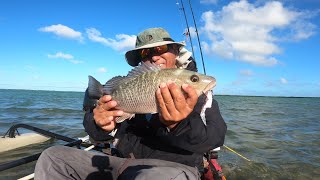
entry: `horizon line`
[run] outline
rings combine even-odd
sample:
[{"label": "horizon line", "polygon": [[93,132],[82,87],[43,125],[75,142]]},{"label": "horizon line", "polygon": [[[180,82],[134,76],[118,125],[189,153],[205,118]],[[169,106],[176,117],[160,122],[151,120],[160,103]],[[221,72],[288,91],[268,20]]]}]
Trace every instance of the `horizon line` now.
[{"label": "horizon line", "polygon": [[[266,97],[283,98],[320,98],[320,96],[289,96],[271,95],[253,95],[229,94],[214,94],[214,96],[235,96],[252,97]],[[84,91],[66,90],[55,90],[37,89],[24,89],[6,88],[7,89],[0,88],[0,90],[17,90],[34,91],[46,91],[63,92],[69,92],[84,93],[85,91],[84,89]]]}]

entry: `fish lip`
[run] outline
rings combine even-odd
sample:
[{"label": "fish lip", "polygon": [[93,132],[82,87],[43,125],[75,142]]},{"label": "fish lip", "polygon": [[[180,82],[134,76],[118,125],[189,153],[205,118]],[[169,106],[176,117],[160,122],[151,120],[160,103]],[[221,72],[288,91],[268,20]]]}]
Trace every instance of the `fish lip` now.
[{"label": "fish lip", "polygon": [[204,88],[203,93],[206,94],[207,94],[209,90],[213,89],[216,85],[216,81],[212,81]]}]

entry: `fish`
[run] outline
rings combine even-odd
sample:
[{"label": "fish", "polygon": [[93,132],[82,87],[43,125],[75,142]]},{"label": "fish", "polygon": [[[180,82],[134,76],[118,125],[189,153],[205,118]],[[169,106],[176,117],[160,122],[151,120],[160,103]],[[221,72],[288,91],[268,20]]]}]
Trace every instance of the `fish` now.
[{"label": "fish", "polygon": [[214,77],[180,68],[172,68],[162,69],[154,63],[142,63],[141,65],[134,68],[128,72],[127,76],[116,76],[107,81],[105,85],[103,85],[93,77],[89,75],[88,92],[89,97],[97,100],[104,95],[111,95],[113,100],[117,101],[117,106],[114,108],[124,111],[123,115],[115,118],[116,123],[120,123],[127,119],[131,119],[136,114],[153,114],[159,112],[159,106],[157,105],[156,92],[161,82],[167,82],[170,80],[175,83],[180,87],[183,83],[191,85],[195,90],[199,97],[202,93],[207,94],[207,92],[214,88],[216,84],[216,80]]}]

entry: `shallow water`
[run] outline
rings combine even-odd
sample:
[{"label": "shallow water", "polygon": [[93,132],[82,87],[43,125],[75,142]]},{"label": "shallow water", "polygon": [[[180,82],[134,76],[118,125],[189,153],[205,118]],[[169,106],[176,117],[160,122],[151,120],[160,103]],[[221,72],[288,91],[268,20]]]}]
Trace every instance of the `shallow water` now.
[{"label": "shallow water", "polygon": [[[230,96],[214,96],[219,104],[221,112],[228,126],[228,130],[225,142],[226,145],[252,161],[248,162],[239,156],[223,147],[221,149],[219,153],[219,163],[222,167],[227,179],[320,179],[320,126],[319,122],[320,118],[320,98],[302,98],[268,97]],[[3,135],[13,124],[22,123],[45,129],[55,133],[74,138],[86,136],[82,124],[83,113],[82,108],[83,93],[74,92],[39,91],[21,90],[0,90],[0,134]],[[1,154],[0,163],[6,162],[38,153],[50,146],[57,144],[66,144],[62,141],[55,141],[51,140],[41,144],[32,145],[7,152]],[[16,179],[24,176],[33,173],[35,161],[12,169],[0,172],[0,179]],[[24,130],[19,130],[22,132],[28,132]]]}]

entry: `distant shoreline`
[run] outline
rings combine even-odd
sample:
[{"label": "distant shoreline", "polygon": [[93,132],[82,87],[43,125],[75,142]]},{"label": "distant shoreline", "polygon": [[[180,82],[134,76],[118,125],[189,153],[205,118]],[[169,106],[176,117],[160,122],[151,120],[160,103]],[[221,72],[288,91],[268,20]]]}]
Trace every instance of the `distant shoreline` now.
[{"label": "distant shoreline", "polygon": [[[238,95],[222,94],[214,94],[214,96],[229,96],[246,97],[260,97],[277,98],[320,98],[320,97],[312,96],[304,96],[306,97],[300,96],[275,96],[269,95],[271,96],[257,95]],[[23,91],[43,91],[52,92],[50,91],[57,92],[62,92],[79,93],[84,93],[85,91],[86,90],[80,91],[73,91],[69,90],[71,91],[64,90],[66,91],[60,90],[42,90],[26,89],[1,89],[0,87],[0,91],[2,90],[6,90]]]}]

